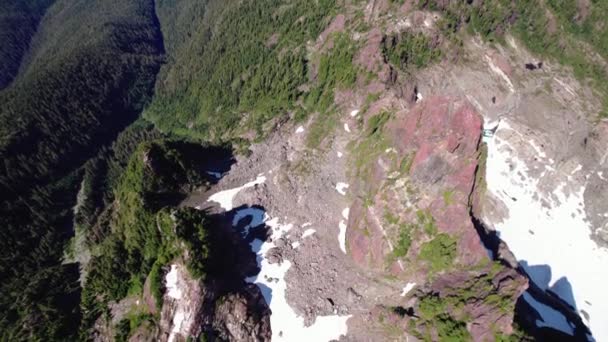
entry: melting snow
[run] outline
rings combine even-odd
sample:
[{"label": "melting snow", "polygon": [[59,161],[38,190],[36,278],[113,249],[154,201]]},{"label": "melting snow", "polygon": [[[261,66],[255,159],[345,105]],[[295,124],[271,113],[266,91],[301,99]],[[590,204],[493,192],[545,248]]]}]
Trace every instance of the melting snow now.
[{"label": "melting snow", "polygon": [[352,316],[320,316],[316,317],[315,323],[308,327],[304,326],[304,318],[297,315],[287,302],[286,297],[287,284],[285,280],[285,274],[291,266],[291,261],[285,260],[281,263],[270,264],[265,257],[267,251],[275,246],[272,241],[276,241],[294,226],[290,224],[285,225],[279,223],[277,218],[270,220],[266,216],[266,224],[271,228],[272,236],[269,243],[256,239],[251,243],[252,249],[257,255],[260,272],[257,276],[248,278],[246,280],[259,286],[262,293],[272,312],[270,319],[273,341],[327,341],[337,339],[348,332],[346,321]]},{"label": "melting snow", "polygon": [[[535,283],[543,289],[549,288],[566,301],[589,314],[589,326],[596,340],[608,340],[608,324],[605,324],[605,318],[608,314],[608,303],[605,289],[608,279],[608,250],[599,248],[590,238],[591,228],[584,211],[584,185],[565,194],[564,189],[570,183],[564,182],[551,193],[544,196],[538,187],[539,179],[518,176],[527,174],[529,169],[525,162],[519,159],[511,145],[497,134],[488,143],[488,154],[486,176],[488,190],[508,207],[508,217],[501,222],[494,222],[494,226]],[[504,120],[500,125],[498,132],[512,129]],[[541,202],[549,203],[551,209],[547,209]],[[534,235],[529,234],[530,228],[534,228]]]},{"label": "melting snow", "polygon": [[302,237],[303,238],[305,238],[314,234],[317,231],[314,229],[307,229],[307,230],[303,232]]},{"label": "melting snow", "polygon": [[345,222],[345,220],[341,220],[339,224],[339,230],[338,239],[340,248],[342,252],[346,254],[346,233],[347,225]]},{"label": "melting snow", "polygon": [[346,195],[346,189],[350,186],[347,183],[339,182],[336,185],[336,190],[342,195]]},{"label": "melting snow", "polygon": [[345,131],[350,133],[351,131],[347,123],[344,123],[344,129]]},{"label": "melting snow", "polygon": [[174,299],[180,299],[182,295],[182,292],[177,283],[178,274],[178,270],[177,265],[173,264],[171,267],[170,272],[168,272],[165,279],[167,292],[168,296]]},{"label": "melting snow", "polygon": [[405,296],[415,287],[416,283],[410,282],[408,282],[405,287],[404,287],[400,296],[404,297]]},{"label": "melting snow", "polygon": [[350,116],[353,117],[357,116],[359,112],[359,110],[353,110],[352,112],[351,110]]},{"label": "melting snow", "polygon": [[304,128],[303,126],[299,126],[296,130],[295,132],[299,134],[299,133],[303,133],[304,132]]},{"label": "melting snow", "polygon": [[247,183],[240,187],[219,192],[209,197],[208,201],[213,201],[219,203],[222,208],[228,211],[233,209],[233,199],[236,194],[242,190],[265,182],[266,177],[262,175],[258,175],[258,177],[253,181]]}]

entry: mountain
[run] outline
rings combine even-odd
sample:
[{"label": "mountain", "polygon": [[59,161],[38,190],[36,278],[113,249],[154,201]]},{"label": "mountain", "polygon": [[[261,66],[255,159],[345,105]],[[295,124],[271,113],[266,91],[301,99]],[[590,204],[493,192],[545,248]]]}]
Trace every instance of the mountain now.
[{"label": "mountain", "polygon": [[187,341],[193,339],[239,341],[407,341],[590,341],[608,338],[602,318],[608,310],[602,287],[608,260],[607,216],[608,48],[605,1],[511,0],[456,1],[402,0],[339,1],[335,0],[86,0],[23,1],[0,0],[0,217],[3,226],[0,249],[0,331],[3,340]]}]

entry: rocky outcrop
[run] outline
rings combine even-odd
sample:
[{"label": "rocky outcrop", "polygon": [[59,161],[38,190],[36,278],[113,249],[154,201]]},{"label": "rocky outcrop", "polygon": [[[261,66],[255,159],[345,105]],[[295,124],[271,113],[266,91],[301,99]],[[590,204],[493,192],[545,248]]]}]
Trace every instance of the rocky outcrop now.
[{"label": "rocky outcrop", "polygon": [[240,292],[226,295],[219,300],[216,305],[212,326],[215,333],[220,340],[235,341],[270,341],[271,337],[271,329],[269,320],[270,312],[257,286],[249,283],[244,290]]},{"label": "rocky outcrop", "polygon": [[377,194],[371,201],[355,201],[349,220],[351,224],[347,234],[350,255],[361,267],[383,273],[388,272],[406,281],[419,284],[419,289],[403,307],[379,309],[382,315],[404,323],[394,323],[404,326],[409,334],[420,337],[426,333],[437,339],[448,333],[445,329],[455,329],[448,334],[465,334],[476,341],[492,339],[495,334],[511,334],[515,303],[527,286],[527,279],[514,268],[498,263],[493,263],[472,221],[470,199],[476,184],[476,173],[479,169],[479,147],[482,125],[481,117],[469,102],[458,97],[433,96],[397,113],[384,127],[385,137],[390,142],[389,147],[374,160],[370,180],[361,185],[365,192]]}]

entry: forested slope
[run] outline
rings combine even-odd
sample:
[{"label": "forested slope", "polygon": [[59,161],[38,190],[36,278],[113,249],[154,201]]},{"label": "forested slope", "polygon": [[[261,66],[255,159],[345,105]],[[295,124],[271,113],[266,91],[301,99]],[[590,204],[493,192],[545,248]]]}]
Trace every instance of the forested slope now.
[{"label": "forested slope", "polygon": [[134,120],[151,93],[152,87],[163,53],[162,39],[155,15],[154,2],[150,0],[130,1],[66,1],[56,2],[47,12],[27,58],[27,67],[14,83],[0,93],[0,188],[2,231],[0,246],[0,276],[3,280],[0,301],[0,329],[3,339],[61,339],[74,334],[79,321],[78,306],[79,301],[78,266],[61,264],[63,248],[70,234],[71,208],[74,204],[82,164],[102,146],[111,142],[121,130]]},{"label": "forested slope", "polygon": [[30,42],[36,31],[39,23],[46,10],[55,0],[31,0],[25,1],[3,0],[0,3],[0,90],[8,86],[17,74],[23,56],[27,52]]},{"label": "forested slope", "polygon": [[[164,34],[172,42],[168,44],[169,63],[161,72],[157,85],[155,98],[144,116],[154,122],[161,130],[176,133],[183,136],[217,140],[225,139],[233,132],[246,127],[260,131],[262,125],[271,118],[286,114],[297,107],[296,102],[304,92],[299,87],[307,82],[310,69],[307,59],[306,43],[315,40],[328,23],[334,12],[336,4],[334,0],[302,1],[262,0],[264,1],[226,2],[210,1],[205,10],[191,1],[159,2],[159,16]],[[192,12],[202,15],[189,17]]]}]

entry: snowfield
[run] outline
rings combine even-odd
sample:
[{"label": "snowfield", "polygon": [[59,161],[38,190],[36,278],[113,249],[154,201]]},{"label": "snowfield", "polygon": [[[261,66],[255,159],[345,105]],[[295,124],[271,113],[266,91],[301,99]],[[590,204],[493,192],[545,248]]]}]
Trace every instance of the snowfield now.
[{"label": "snowfield", "polygon": [[[608,282],[608,250],[600,248],[590,239],[591,229],[585,213],[583,194],[585,190],[584,185],[577,189],[572,190],[573,183],[569,181],[571,174],[558,175],[563,182],[550,193],[543,193],[539,187],[539,181],[549,172],[556,173],[550,165],[553,161],[547,158],[542,151],[537,151],[536,158],[548,166],[540,177],[534,178],[529,176],[529,166],[523,161],[517,158],[517,151],[505,139],[504,134],[514,130],[507,121],[501,121],[494,137],[485,140],[488,147],[486,178],[488,191],[508,208],[508,216],[501,222],[494,222],[490,219],[485,218],[486,222],[494,226],[534,282],[543,289],[549,289],[575,307],[598,341],[608,341],[608,325],[605,320],[608,315],[608,303],[605,286]],[[571,334],[572,329],[553,313],[544,309],[545,322],[539,322],[540,325],[549,325]],[[543,304],[536,303],[529,297],[524,297],[531,305],[538,307]],[[530,142],[530,148],[534,150],[538,149],[537,144]],[[583,167],[577,167],[574,172],[580,172]],[[490,129],[496,124],[486,124]]]},{"label": "snowfield", "polygon": [[243,186],[236,188],[219,192],[209,197],[208,201],[217,202],[221,207],[227,211],[232,210],[233,206],[232,202],[235,195],[242,190],[246,188],[252,187],[256,185],[264,183],[266,179],[266,177],[260,174],[256,179],[243,185]]}]

